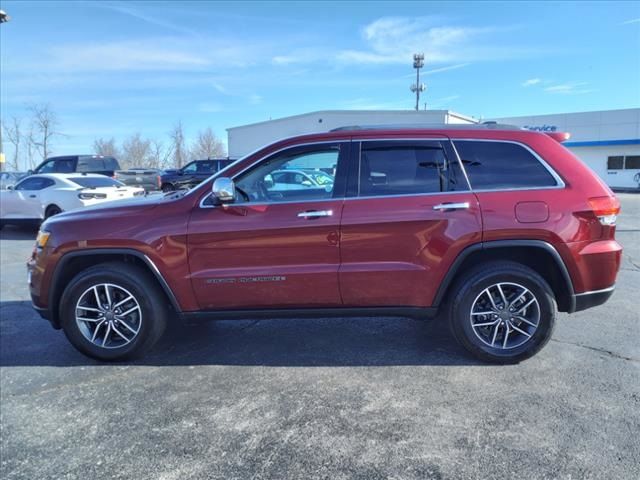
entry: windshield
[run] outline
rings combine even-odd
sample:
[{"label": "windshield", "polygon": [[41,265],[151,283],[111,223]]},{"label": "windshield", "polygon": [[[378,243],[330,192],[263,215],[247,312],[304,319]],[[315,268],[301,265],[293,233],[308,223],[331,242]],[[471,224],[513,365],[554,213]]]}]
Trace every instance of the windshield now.
[{"label": "windshield", "polygon": [[72,177],[67,179],[81,187],[88,188],[115,187],[124,186],[124,184],[108,177],[101,178],[97,177]]}]

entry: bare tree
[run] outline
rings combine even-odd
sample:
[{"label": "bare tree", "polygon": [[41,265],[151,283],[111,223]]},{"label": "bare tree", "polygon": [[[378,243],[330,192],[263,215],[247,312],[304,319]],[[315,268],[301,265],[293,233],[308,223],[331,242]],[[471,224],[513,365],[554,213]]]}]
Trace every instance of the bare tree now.
[{"label": "bare tree", "polygon": [[58,120],[55,113],[48,104],[31,104],[28,108],[32,115],[33,137],[33,143],[43,160],[50,156],[53,137],[63,135],[55,129],[58,127]]},{"label": "bare tree", "polygon": [[36,136],[33,124],[30,124],[27,133],[24,137],[24,143],[26,147],[27,151],[27,166],[29,170],[35,168],[36,164],[34,157],[38,152],[37,146]]},{"label": "bare tree", "polygon": [[13,147],[13,152],[12,161],[7,163],[7,170],[19,171],[20,148],[22,145],[21,120],[17,117],[11,117],[11,124],[3,123],[2,130],[4,132],[5,138]]},{"label": "bare tree", "polygon": [[123,142],[122,147],[122,163],[123,168],[142,167],[146,166],[150,158],[151,148],[151,144],[150,140],[142,138],[140,133],[135,133]]},{"label": "bare tree", "polygon": [[196,139],[192,145],[190,151],[192,158],[199,159],[216,158],[226,156],[224,145],[216,136],[210,127],[200,131]]},{"label": "bare tree", "polygon": [[94,151],[96,155],[112,156],[117,158],[120,157],[119,151],[117,147],[115,139],[113,137],[109,139],[97,138],[94,142]]},{"label": "bare tree", "polygon": [[172,149],[169,147],[165,147],[162,141],[156,139],[152,139],[150,146],[150,167],[162,169],[169,167],[170,158],[172,155]]},{"label": "bare tree", "polygon": [[171,148],[173,154],[174,166],[178,168],[182,167],[187,160],[187,151],[183,127],[181,121],[178,121],[175,125],[171,131],[170,130],[169,136],[172,142]]}]

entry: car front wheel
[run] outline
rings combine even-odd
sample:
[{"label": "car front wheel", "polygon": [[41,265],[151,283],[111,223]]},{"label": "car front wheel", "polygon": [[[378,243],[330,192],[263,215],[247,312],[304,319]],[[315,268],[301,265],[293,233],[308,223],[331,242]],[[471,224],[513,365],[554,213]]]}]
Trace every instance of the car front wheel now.
[{"label": "car front wheel", "polygon": [[455,292],[449,306],[449,318],[452,331],[459,343],[475,356],[484,361],[496,363],[516,363],[531,357],[543,348],[551,337],[556,317],[556,307],[554,294],[546,281],[535,271],[521,264],[510,262],[497,262],[482,265],[467,274],[457,283]]},{"label": "car front wheel", "polygon": [[167,319],[166,299],[156,282],[142,269],[122,263],[108,263],[94,266],[77,275],[67,287],[62,297],[60,310],[62,327],[69,341],[81,352],[91,357],[105,361],[117,361],[141,356],[153,346],[163,333]]}]

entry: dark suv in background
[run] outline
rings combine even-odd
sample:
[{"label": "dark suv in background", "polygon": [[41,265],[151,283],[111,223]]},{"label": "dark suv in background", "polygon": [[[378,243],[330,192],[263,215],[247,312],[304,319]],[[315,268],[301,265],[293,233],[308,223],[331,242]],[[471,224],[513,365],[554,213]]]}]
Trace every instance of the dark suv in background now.
[{"label": "dark suv in background", "polygon": [[49,157],[33,170],[28,173],[33,174],[56,173],[89,173],[100,174],[113,177],[116,171],[120,170],[120,166],[116,158],[111,156],[93,155],[73,155],[69,156]]},{"label": "dark suv in background", "polygon": [[197,185],[215,173],[230,165],[235,160],[227,159],[208,159],[206,160],[196,160],[191,162],[179,169],[175,169],[165,170],[161,177],[161,189],[166,192],[183,189],[189,189]]},{"label": "dark suv in background", "polygon": [[[561,144],[565,134],[534,132],[506,126],[444,126],[437,128],[352,128],[282,140],[246,157],[194,189],[127,204],[79,210],[57,215],[43,222],[28,269],[33,306],[57,328],[62,328],[73,345],[86,354],[106,361],[140,355],[157,341],[168,322],[239,318],[371,315],[431,317],[442,311],[459,343],[482,360],[503,363],[519,362],[537,353],[550,339],[558,311],[571,313],[601,304],[612,295],[623,249],[615,240],[616,219],[621,206],[613,193],[591,170]],[[315,186],[304,174],[284,185],[278,178],[282,172],[320,172],[333,178]]]}]

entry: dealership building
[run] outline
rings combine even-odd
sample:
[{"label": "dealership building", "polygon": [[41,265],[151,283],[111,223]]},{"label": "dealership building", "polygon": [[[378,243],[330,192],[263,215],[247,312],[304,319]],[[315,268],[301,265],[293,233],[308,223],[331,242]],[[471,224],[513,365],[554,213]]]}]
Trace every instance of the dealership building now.
[{"label": "dealership building", "polygon": [[[610,186],[616,188],[640,188],[640,108],[628,109],[486,119],[529,129],[546,132],[569,132],[572,137],[563,143],[588,165]],[[289,136],[323,132],[339,127],[361,125],[417,125],[431,126],[440,124],[477,124],[479,119],[446,110],[405,111],[343,110],[313,112],[236,127],[227,129],[229,157],[239,158],[265,145]]]}]

